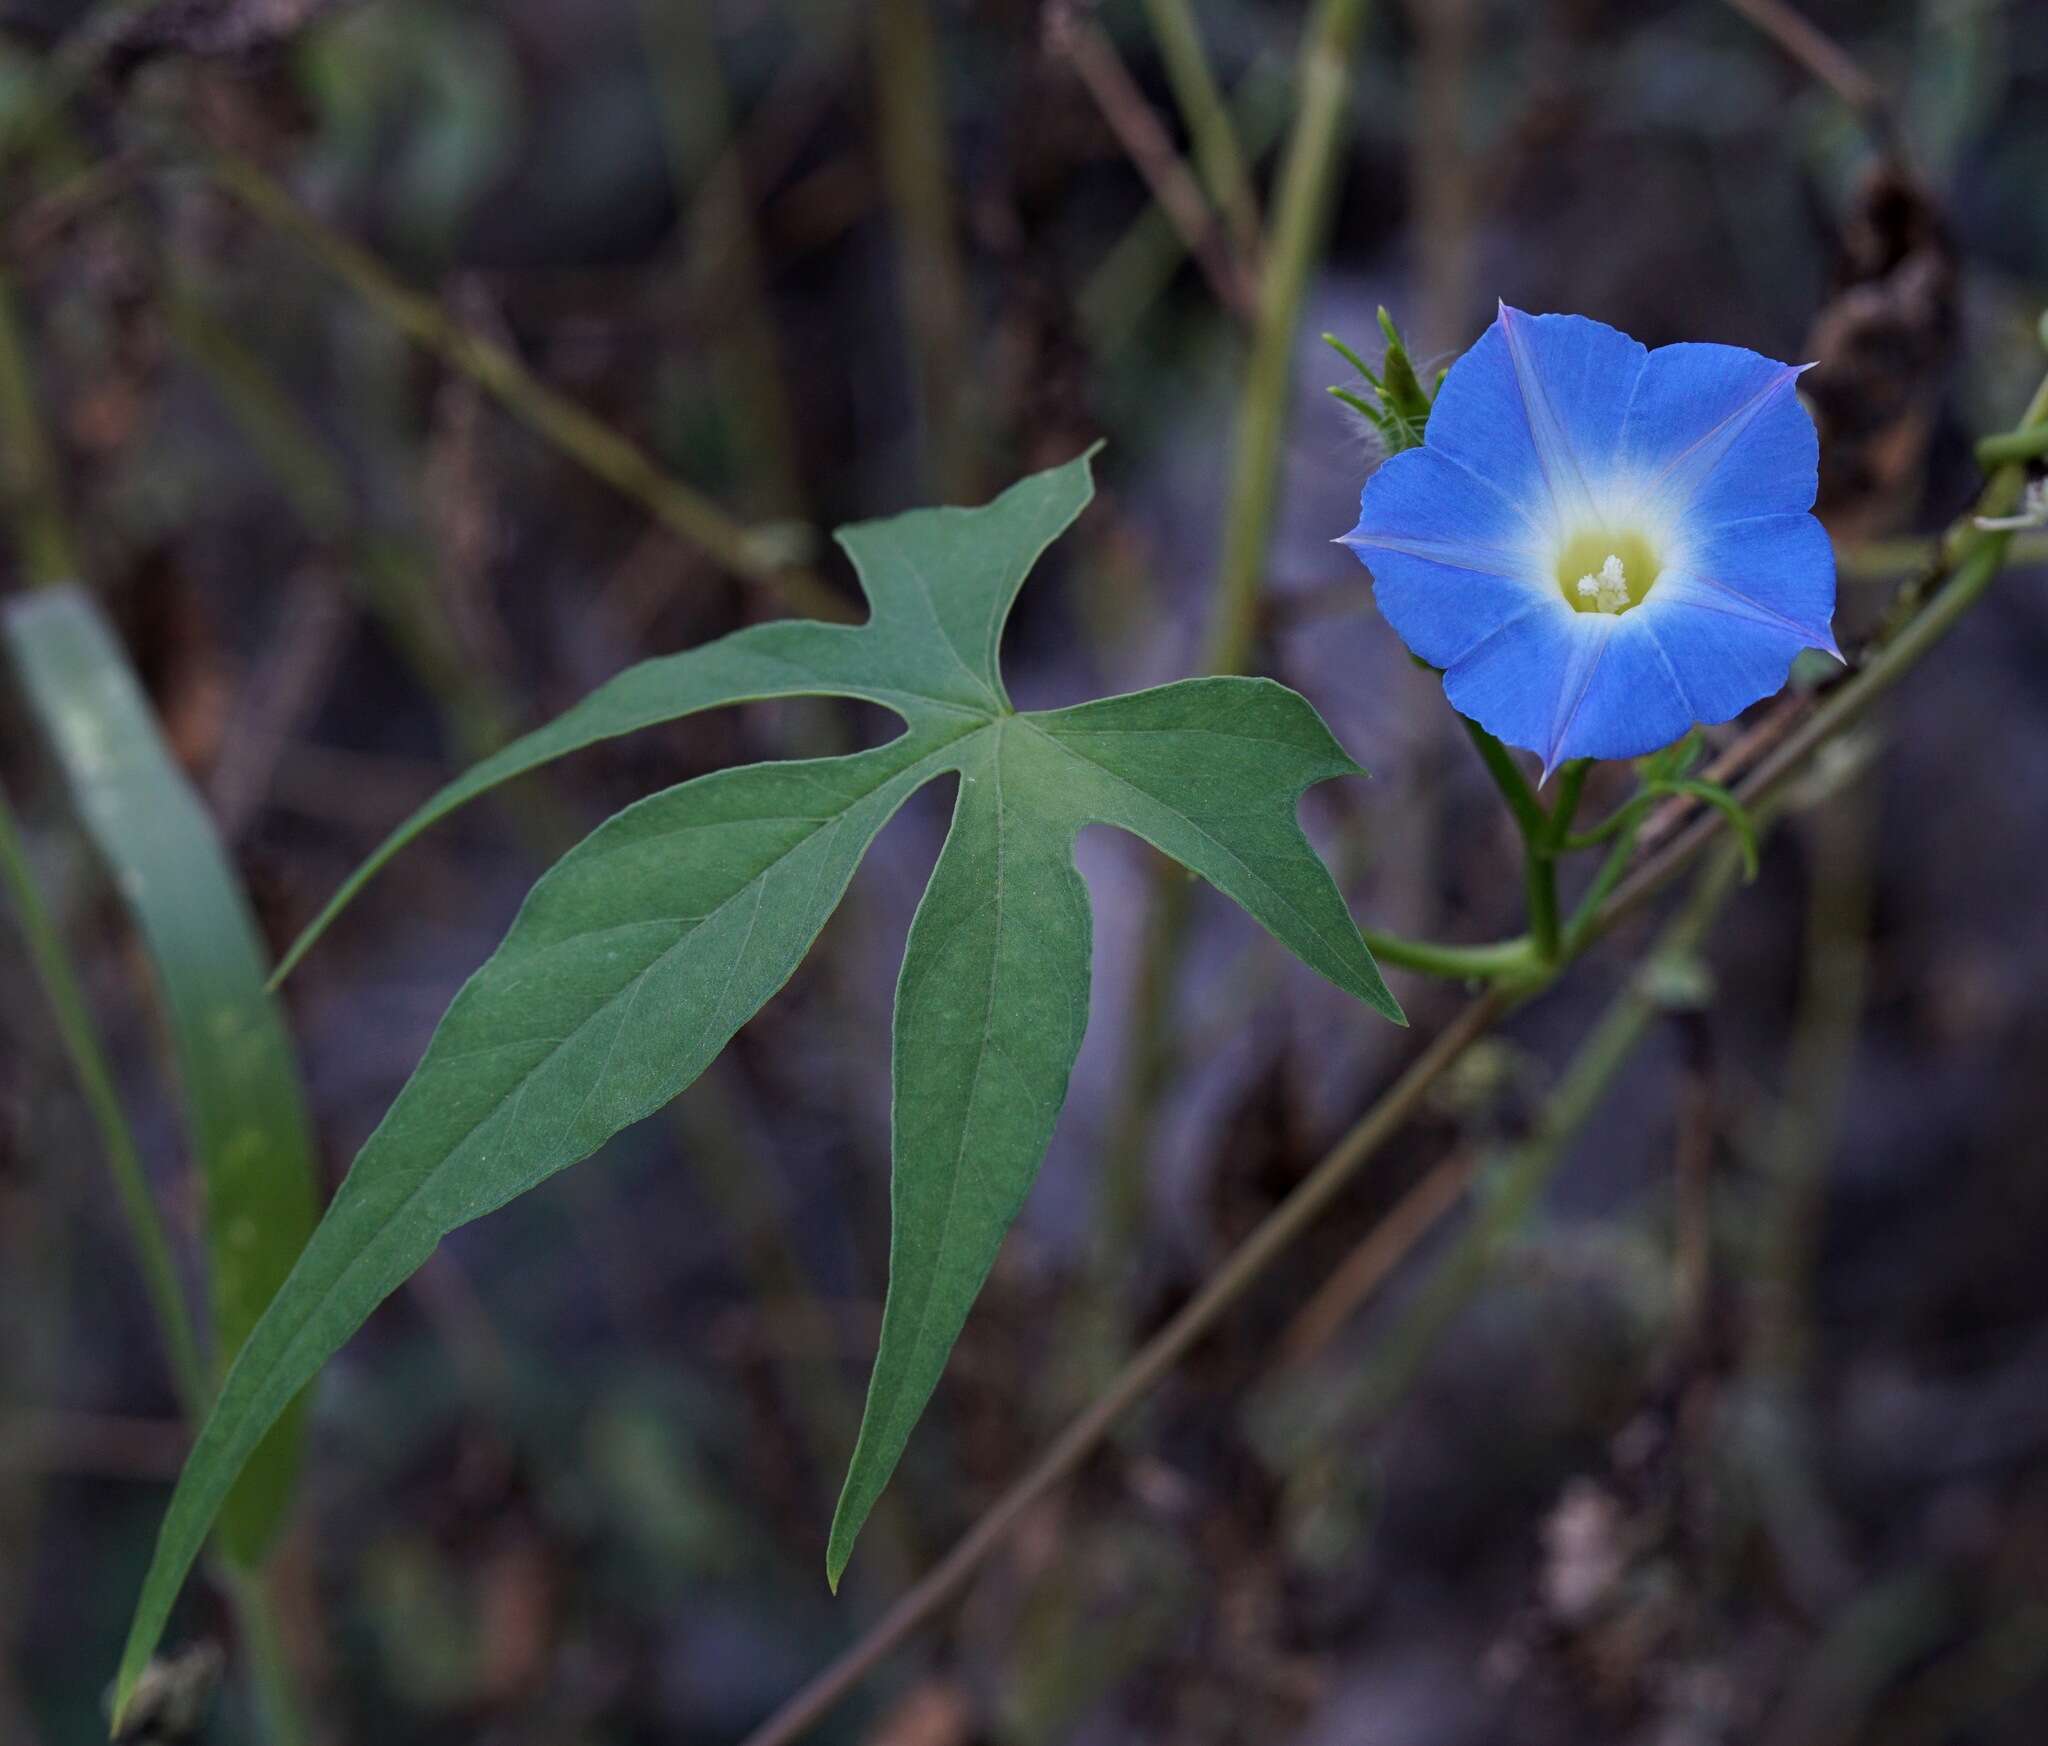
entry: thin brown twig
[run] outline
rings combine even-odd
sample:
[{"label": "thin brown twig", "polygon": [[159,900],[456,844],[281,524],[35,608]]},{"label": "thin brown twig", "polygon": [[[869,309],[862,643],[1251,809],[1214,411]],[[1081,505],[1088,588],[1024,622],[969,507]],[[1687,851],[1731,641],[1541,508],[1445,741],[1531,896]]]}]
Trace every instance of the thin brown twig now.
[{"label": "thin brown twig", "polygon": [[5,253],[12,262],[24,263],[58,238],[64,230],[88,214],[128,193],[148,163],[147,154],[128,148],[86,168],[24,204],[9,223]]},{"label": "thin brown twig", "polygon": [[840,594],[804,566],[783,563],[760,536],[662,467],[646,451],[533,373],[512,353],[453,319],[439,301],[403,285],[376,257],[317,218],[273,178],[249,160],[212,148],[205,163],[215,180],[261,220],[296,240],[407,337],[473,381],[543,439],[622,492],[734,573],[780,594],[788,604],[811,616],[842,622],[859,616]]},{"label": "thin brown twig", "polygon": [[1178,154],[1163,122],[1136,83],[1109,37],[1094,22],[1056,10],[1049,28],[1053,43],[1069,62],[1159,206],[1204,275],[1220,305],[1242,322],[1252,319],[1257,295],[1252,279],[1230,247],[1227,235],[1190,166]]},{"label": "thin brown twig", "polygon": [[47,1408],[14,1416],[7,1439],[0,1441],[0,1471],[161,1482],[176,1477],[191,1443],[190,1429],[183,1421]]},{"label": "thin brown twig", "polygon": [[1896,127],[1890,100],[1883,87],[1841,46],[1783,0],[1726,0],[1727,4],[1765,34],[1806,71],[1831,90],[1866,122],[1888,148],[1895,143]]},{"label": "thin brown twig", "polygon": [[1331,1339],[1347,1319],[1376,1291],[1424,1237],[1460,1203],[1477,1167],[1474,1153],[1461,1149],[1429,1171],[1389,1208],[1290,1323],[1278,1342],[1280,1366],[1294,1366],[1306,1362]]},{"label": "thin brown twig", "polygon": [[[1814,705],[1811,696],[1793,696],[1782,701],[1706,763],[1698,773],[1702,780],[1727,787],[1751,770],[1812,713]],[[1705,803],[1681,792],[1653,808],[1637,838],[1637,854],[1645,856],[1700,813]]]},{"label": "thin brown twig", "polygon": [[1076,1417],[1030,1469],[978,1521],[937,1566],[899,1599],[858,1643],[818,1675],[743,1742],[743,1746],[789,1746],[835,1705],[839,1699],[961,1588],[1043,1497],[1068,1477],[1121,1417],[1180,1361],[1254,1279],[1309,1226],[1350,1179],[1401,1127],[1435,1082],[1509,1007],[1506,997],[1491,991],[1468,1004],[1312,1172],[1159,1332],[1142,1347],[1112,1385]]},{"label": "thin brown twig", "polygon": [[262,660],[248,678],[207,783],[207,795],[224,839],[237,842],[265,797],[286,745],[324,700],[355,619],[352,604],[325,565],[316,564],[301,571],[287,586],[277,620],[264,640]]}]

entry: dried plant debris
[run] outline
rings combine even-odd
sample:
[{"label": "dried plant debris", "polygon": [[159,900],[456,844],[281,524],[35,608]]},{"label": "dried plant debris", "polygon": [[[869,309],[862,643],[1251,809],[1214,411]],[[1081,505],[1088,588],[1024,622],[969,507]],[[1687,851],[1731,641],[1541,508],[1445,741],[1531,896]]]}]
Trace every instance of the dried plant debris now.
[{"label": "dried plant debris", "polygon": [[1917,484],[1941,391],[1954,360],[1959,332],[1958,266],[1955,245],[1946,219],[1931,194],[1897,163],[1884,163],[1870,172],[1842,229],[1830,296],[1810,327],[1805,352],[1816,364],[1800,384],[1820,432],[1821,468],[1817,511],[1839,540],[1890,532],[1918,500]]}]

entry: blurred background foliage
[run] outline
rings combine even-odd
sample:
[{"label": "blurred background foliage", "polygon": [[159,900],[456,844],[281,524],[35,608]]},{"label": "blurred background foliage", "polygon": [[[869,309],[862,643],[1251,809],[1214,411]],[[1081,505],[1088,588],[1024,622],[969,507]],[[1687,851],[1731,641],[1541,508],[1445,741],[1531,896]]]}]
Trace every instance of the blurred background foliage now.
[{"label": "blurred background foliage", "polygon": [[[787,608],[851,603],[832,524],[991,491],[1104,435],[1103,496],[1022,601],[1007,668],[1026,708],[1180,676],[1204,660],[1246,344],[1247,256],[1290,116],[1303,9],[1274,0],[1202,0],[1194,8],[1251,174],[1240,184],[1185,127],[1155,0],[161,0],[156,6],[0,0],[0,290],[26,378],[4,431],[17,590],[53,527],[114,623],[277,948],[389,827],[456,769],[627,664]],[[1554,1165],[1543,1199],[1448,1300],[1437,1266],[1624,972],[1611,950],[1479,1048],[1319,1228],[948,1610],[816,1733],[869,1746],[1285,1740],[1308,1746],[2034,1744],[2048,1715],[2048,906],[2048,576],[2036,541],[1959,633],[1815,779],[1753,886],[1657,989],[1665,1014]],[[679,1105],[447,1246],[330,1369],[311,1409],[307,1479],[276,1569],[276,1624],[318,1741],[734,1741],[898,1595],[1317,1156],[1414,1049],[1196,894],[1164,994],[1140,978],[1160,877],[1137,844],[1090,833],[1098,1005],[1054,1152],[839,1601],[820,1566],[886,1278],[887,1000],[944,794],[891,826],[809,965]],[[1433,937],[1480,941],[1517,928],[1514,837],[1435,687],[1378,621],[1341,533],[1373,456],[1317,331],[1372,349],[1379,303],[1444,361],[1507,301],[1600,316],[1652,344],[1702,337],[1812,358],[1848,644],[1975,489],[1968,438],[2009,424],[2041,366],[2032,326],[2048,286],[2048,7],[2039,0],[1828,0],[1801,52],[1762,0],[1382,0],[1356,51],[1328,252],[1310,285],[1252,663],[1305,691],[1376,778],[1314,793],[1308,814],[1362,918]],[[88,1742],[184,1429],[131,1245],[16,929],[0,928],[0,1725],[8,1746]],[[594,750],[442,827],[365,896],[286,991],[328,1181],[347,1163],[549,854],[637,795],[729,762],[847,748],[885,730],[879,711],[752,706]],[[143,961],[10,691],[0,753],[191,1282],[202,1221]],[[203,1582],[181,1612],[192,1739],[250,1740],[233,1614]],[[1420,1038],[1458,997],[1400,976]],[[1176,217],[1175,174],[1215,196],[1212,228]]]}]

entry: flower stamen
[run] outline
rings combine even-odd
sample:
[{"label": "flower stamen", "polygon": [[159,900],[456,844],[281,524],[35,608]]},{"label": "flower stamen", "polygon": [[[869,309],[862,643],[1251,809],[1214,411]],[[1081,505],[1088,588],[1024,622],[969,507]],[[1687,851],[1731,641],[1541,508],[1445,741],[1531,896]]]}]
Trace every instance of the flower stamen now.
[{"label": "flower stamen", "polygon": [[1564,600],[1575,612],[1616,616],[1635,610],[1649,599],[1663,570],[1661,547],[1633,526],[1611,523],[1580,528],[1563,538],[1552,556],[1552,574]]},{"label": "flower stamen", "polygon": [[1622,560],[1617,554],[1609,553],[1598,572],[1585,574],[1576,582],[1576,593],[1596,610],[1606,613],[1618,613],[1631,604],[1632,600]]}]

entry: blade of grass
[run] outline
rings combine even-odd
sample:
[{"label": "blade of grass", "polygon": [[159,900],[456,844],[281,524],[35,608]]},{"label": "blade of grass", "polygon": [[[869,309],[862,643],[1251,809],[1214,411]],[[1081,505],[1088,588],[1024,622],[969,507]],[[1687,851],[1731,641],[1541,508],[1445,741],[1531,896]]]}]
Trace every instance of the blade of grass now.
[{"label": "blade of grass", "polygon": [[1161,53],[1177,107],[1188,130],[1196,164],[1212,199],[1228,226],[1234,247],[1245,270],[1256,273],[1261,238],[1258,205],[1238,131],[1213,71],[1188,0],[1145,0],[1148,19]]},{"label": "blade of grass", "polygon": [[[315,1208],[312,1139],[290,1046],[278,1008],[264,990],[264,954],[247,903],[196,794],[167,749],[121,649],[86,595],[66,587],[14,602],[0,622],[9,661],[85,826],[139,930],[154,970],[175,1056],[193,1150],[205,1187],[208,1268],[216,1358],[231,1357],[263,1310],[311,1231]],[[295,1417],[283,1422],[254,1460],[223,1517],[219,1543],[237,1563],[256,1563],[288,1506],[298,1464],[299,1428]]]}]

